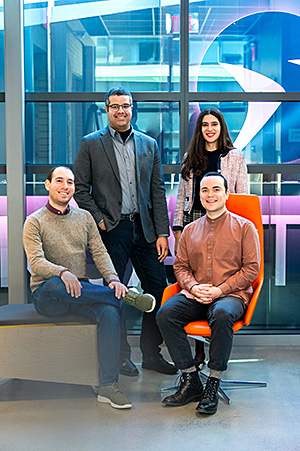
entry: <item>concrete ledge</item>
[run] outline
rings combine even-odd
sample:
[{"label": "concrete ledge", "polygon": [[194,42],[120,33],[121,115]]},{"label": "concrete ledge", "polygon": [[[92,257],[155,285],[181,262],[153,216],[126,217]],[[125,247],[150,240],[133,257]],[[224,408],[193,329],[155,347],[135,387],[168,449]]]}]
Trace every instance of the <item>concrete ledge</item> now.
[{"label": "concrete ledge", "polygon": [[97,326],[90,324],[63,324],[56,325],[32,325],[4,326],[0,327],[0,378],[13,378],[87,385],[98,385],[97,330]]},{"label": "concrete ledge", "polygon": [[251,346],[255,347],[264,346],[269,346],[269,347],[273,346],[278,347],[283,346],[281,347],[290,346],[300,346],[300,334],[263,334],[259,335],[249,334],[243,335],[235,335],[234,340],[234,346]]}]

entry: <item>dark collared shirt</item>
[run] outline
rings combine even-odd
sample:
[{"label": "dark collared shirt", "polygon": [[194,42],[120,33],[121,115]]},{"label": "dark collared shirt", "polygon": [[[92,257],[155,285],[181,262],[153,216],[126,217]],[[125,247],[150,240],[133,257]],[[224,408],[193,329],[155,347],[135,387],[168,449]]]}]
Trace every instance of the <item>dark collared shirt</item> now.
[{"label": "dark collared shirt", "polygon": [[63,213],[59,210],[58,210],[52,206],[51,205],[49,201],[48,202],[46,205],[46,208],[52,213],[58,215],[67,215],[70,211],[70,206],[68,205],[66,209]]}]

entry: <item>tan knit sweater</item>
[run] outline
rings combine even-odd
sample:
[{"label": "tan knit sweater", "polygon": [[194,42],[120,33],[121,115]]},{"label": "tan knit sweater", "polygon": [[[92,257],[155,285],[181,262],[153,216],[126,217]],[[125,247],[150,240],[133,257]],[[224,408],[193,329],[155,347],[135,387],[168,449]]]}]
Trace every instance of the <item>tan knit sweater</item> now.
[{"label": "tan knit sweater", "polygon": [[119,280],[118,276],[107,251],[102,241],[95,222],[90,213],[84,210],[70,206],[70,212],[66,215],[57,215],[51,212],[44,206],[29,216],[25,222],[23,232],[23,241],[25,250],[31,269],[31,280],[30,284],[32,292],[43,282],[53,277],[60,275],[61,270],[66,268],[79,278],[86,278],[86,250],[89,248],[96,266],[106,281]]}]

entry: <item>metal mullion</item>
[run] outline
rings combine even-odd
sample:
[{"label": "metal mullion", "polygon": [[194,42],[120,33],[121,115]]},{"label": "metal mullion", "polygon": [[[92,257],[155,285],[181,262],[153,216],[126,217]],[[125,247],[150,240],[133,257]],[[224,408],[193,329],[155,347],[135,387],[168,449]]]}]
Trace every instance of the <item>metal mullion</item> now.
[{"label": "metal mullion", "polygon": [[192,102],[259,102],[300,102],[300,92],[189,92],[189,101]]},{"label": "metal mullion", "polygon": [[[25,102],[94,102],[104,102],[104,99],[106,92],[30,92],[25,92]],[[168,93],[170,92],[134,92],[132,93],[134,101],[141,102],[141,101],[146,102],[180,102],[180,93],[176,92]]]},{"label": "metal mullion", "polygon": [[189,102],[188,98],[189,84],[189,0],[181,0],[180,3],[180,160],[181,162],[189,143],[189,137],[187,132],[188,128],[189,114]]},{"label": "metal mullion", "polygon": [[25,303],[27,290],[26,279],[26,263],[22,241],[22,231],[25,214],[25,165],[24,112],[25,108],[24,99],[24,58],[23,35],[23,2],[19,0],[4,0],[4,9],[5,61],[5,98],[6,120],[6,161],[7,179],[8,255],[8,286],[9,304]]},{"label": "metal mullion", "polygon": [[[136,102],[182,102],[187,105],[191,102],[247,102],[251,101],[258,102],[300,102],[300,92],[188,92],[188,68],[183,67],[181,71],[181,88],[180,92],[167,92],[163,91],[151,92],[133,92],[133,97]],[[104,102],[105,92],[25,92],[25,102]],[[185,55],[182,59],[181,66],[188,64],[188,60]],[[4,93],[0,93],[0,103],[5,98]]]},{"label": "metal mullion", "polygon": [[[300,164],[248,164],[247,166],[248,170],[248,174],[300,174]],[[26,166],[26,174],[46,174],[53,165],[51,164],[31,164]],[[176,173],[180,173],[180,165],[164,165],[162,166],[164,174]],[[0,165],[0,174],[6,174],[6,165]],[[68,167],[72,167],[72,165],[67,165]]]},{"label": "metal mullion", "polygon": [[300,174],[300,164],[285,164],[279,163],[281,164],[248,164],[247,166],[249,175],[250,174],[258,174],[262,173],[263,174]]}]

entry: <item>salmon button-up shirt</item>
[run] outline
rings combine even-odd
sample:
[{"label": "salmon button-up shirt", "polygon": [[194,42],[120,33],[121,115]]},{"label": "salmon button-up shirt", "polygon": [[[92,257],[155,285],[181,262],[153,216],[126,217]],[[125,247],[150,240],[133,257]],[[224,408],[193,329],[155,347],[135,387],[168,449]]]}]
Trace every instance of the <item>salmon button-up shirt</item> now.
[{"label": "salmon button-up shirt", "polygon": [[252,222],[226,210],[222,215],[215,219],[211,219],[206,215],[186,226],[180,240],[174,265],[174,272],[183,293],[190,298],[194,298],[190,291],[195,284],[210,284],[221,289],[222,293],[220,297],[229,296],[236,296],[244,300],[248,304],[252,294],[252,283],[256,278],[259,272],[260,256],[259,240],[257,231]]}]

